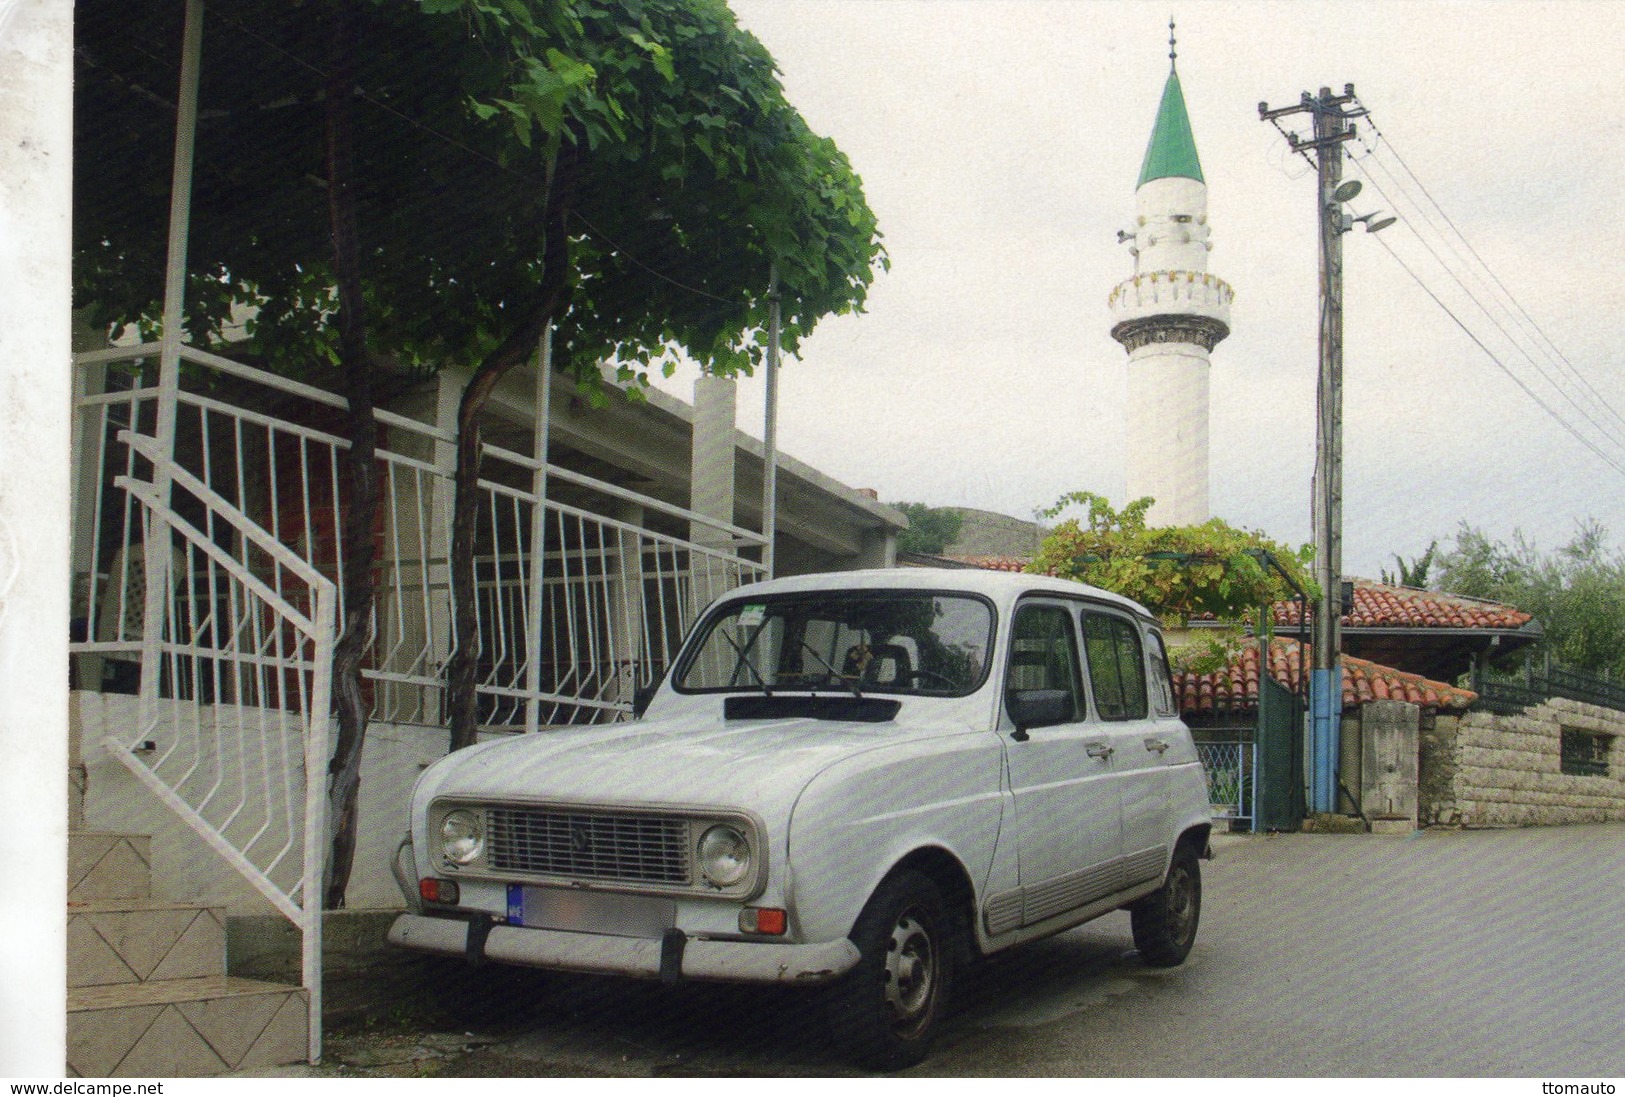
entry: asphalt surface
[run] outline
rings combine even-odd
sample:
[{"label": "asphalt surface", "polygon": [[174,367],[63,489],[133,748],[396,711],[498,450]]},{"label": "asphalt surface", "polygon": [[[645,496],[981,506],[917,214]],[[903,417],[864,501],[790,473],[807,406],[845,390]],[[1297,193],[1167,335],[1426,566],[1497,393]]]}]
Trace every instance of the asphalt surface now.
[{"label": "asphalt surface", "polygon": [[[1204,868],[1204,906],[1197,944],[1186,964],[1170,971],[1145,968],[1133,950],[1127,915],[1120,913],[981,963],[961,977],[954,1009],[931,1059],[907,1073],[926,1076],[1465,1076],[1618,1079],[1625,1075],[1625,824],[1501,831],[1426,831],[1407,837],[1310,834],[1225,838]],[[815,998],[804,991],[697,985],[666,989],[651,984],[496,968],[473,970],[437,961],[390,1003],[330,1032],[324,1064],[278,1071],[287,1076],[826,1076],[855,1074],[832,1045]]]}]

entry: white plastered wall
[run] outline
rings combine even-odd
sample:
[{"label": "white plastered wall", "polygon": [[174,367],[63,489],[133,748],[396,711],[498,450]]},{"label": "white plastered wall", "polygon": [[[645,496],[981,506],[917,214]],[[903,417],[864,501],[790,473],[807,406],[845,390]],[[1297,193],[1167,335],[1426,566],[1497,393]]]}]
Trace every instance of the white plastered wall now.
[{"label": "white plastered wall", "polygon": [[1151,526],[1176,526],[1202,523],[1209,518],[1208,467],[1209,368],[1207,352],[1192,344],[1166,343],[1146,345],[1130,355],[1128,366],[1129,443],[1126,468],[1127,500],[1150,496],[1158,500],[1147,517]]}]

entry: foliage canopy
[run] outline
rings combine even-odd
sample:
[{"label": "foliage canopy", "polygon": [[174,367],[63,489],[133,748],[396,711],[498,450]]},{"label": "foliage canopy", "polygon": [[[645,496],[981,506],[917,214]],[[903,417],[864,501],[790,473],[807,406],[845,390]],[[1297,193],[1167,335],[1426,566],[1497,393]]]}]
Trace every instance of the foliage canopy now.
[{"label": "foliage canopy", "polygon": [[1314,588],[1305,571],[1313,548],[1291,549],[1255,531],[1237,529],[1216,518],[1198,526],[1147,528],[1144,517],[1155,500],[1143,497],[1116,511],[1104,497],[1086,491],[1067,494],[1040,516],[1054,519],[1074,505],[1086,509],[1082,520],[1074,516],[1059,523],[1045,539],[1029,571],[1077,580],[1126,596],[1146,606],[1167,625],[1177,627],[1194,618],[1211,617],[1222,623],[1259,625],[1258,609],[1272,602],[1294,597],[1290,586],[1261,560],[1260,552],[1268,552],[1312,597]]},{"label": "foliage canopy", "polygon": [[1544,629],[1543,643],[1557,659],[1583,671],[1625,676],[1625,554],[1609,549],[1606,529],[1592,520],[1582,524],[1568,543],[1551,552],[1544,552],[1517,532],[1510,543],[1498,541],[1464,521],[1459,526],[1452,546],[1436,560],[1438,589],[1499,602],[1531,613]]},{"label": "foliage canopy", "polygon": [[[355,176],[370,350],[379,361],[407,373],[481,362],[500,344],[540,284],[549,166],[563,149],[579,163],[569,216],[571,291],[560,317],[555,363],[591,384],[603,359],[620,358],[634,374],[682,349],[716,372],[748,371],[764,356],[769,264],[776,265],[783,304],[783,344],[792,353],[821,317],[858,308],[885,254],[858,178],[834,143],[813,133],[786,100],[769,54],[719,0],[357,0]],[[187,292],[187,334],[202,346],[220,342],[244,305],[253,309],[248,338],[232,354],[317,380],[338,361],[324,142],[325,5],[216,0],[208,6]],[[156,326],[161,288],[181,6],[86,0],[78,6],[76,141],[96,165],[75,175],[75,297],[105,323]]]},{"label": "foliage canopy", "polygon": [[957,540],[964,516],[956,509],[932,507],[926,504],[898,502],[890,505],[903,512],[909,519],[910,527],[897,535],[897,551],[930,555],[940,554]]}]

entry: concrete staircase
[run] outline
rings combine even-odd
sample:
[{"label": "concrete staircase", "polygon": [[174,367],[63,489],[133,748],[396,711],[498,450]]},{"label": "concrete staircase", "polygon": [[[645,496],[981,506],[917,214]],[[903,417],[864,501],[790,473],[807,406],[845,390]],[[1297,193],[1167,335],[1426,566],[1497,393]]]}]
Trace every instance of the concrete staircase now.
[{"label": "concrete staircase", "polygon": [[151,899],[148,838],[114,833],[76,832],[70,836],[67,941],[68,999],[66,1072],[69,1077],[197,1077],[303,1061],[307,1056],[307,994],[301,987],[226,976],[224,910]]}]

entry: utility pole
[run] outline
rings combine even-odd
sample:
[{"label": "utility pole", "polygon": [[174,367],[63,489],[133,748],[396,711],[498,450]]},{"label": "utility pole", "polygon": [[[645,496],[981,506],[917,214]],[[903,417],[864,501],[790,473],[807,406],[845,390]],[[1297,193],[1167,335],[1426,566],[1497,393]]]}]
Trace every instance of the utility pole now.
[{"label": "utility pole", "polygon": [[1258,112],[1264,122],[1306,112],[1313,117],[1313,138],[1306,141],[1287,133],[1292,151],[1313,158],[1319,176],[1316,194],[1320,277],[1319,358],[1314,505],[1315,578],[1321,594],[1313,618],[1313,668],[1310,681],[1311,756],[1310,810],[1322,814],[1336,811],[1342,699],[1340,657],[1341,640],[1342,458],[1342,234],[1353,224],[1341,207],[1359,191],[1358,182],[1342,183],[1343,144],[1356,136],[1352,120],[1368,112],[1357,104],[1353,84],[1346,84],[1340,96],[1323,87],[1316,97],[1304,91],[1298,104],[1273,110],[1261,101]]}]

